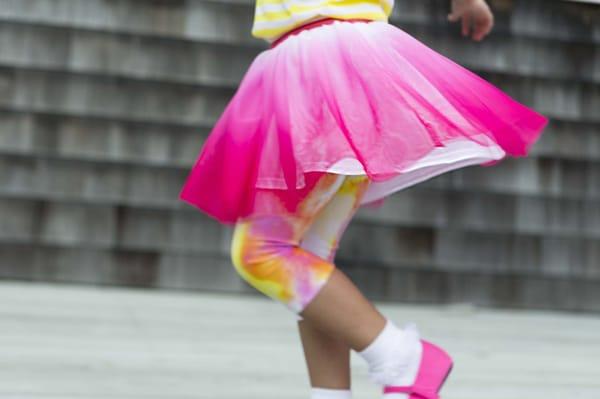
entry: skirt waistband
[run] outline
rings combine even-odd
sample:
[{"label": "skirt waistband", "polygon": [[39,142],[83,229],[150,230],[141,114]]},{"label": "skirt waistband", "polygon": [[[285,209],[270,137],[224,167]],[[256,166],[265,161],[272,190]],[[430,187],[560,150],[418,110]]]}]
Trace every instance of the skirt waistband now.
[{"label": "skirt waistband", "polygon": [[270,48],[273,48],[290,36],[300,33],[301,31],[310,29],[319,26],[332,23],[335,21],[360,22],[374,22],[370,19],[359,18],[345,19],[329,17],[327,18],[318,20],[307,23],[293,29],[285,33],[274,41],[270,46]]}]

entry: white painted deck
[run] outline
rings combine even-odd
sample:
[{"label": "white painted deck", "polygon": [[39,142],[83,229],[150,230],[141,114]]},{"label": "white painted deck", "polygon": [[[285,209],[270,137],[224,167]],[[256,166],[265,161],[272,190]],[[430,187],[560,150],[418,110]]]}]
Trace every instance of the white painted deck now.
[{"label": "white painted deck", "polygon": [[[294,399],[308,398],[308,383],[294,318],[282,306],[262,297],[209,294],[4,282],[0,286],[0,398],[5,399],[118,399],[189,399],[193,398]],[[600,399],[600,316],[545,312],[481,310],[466,306],[424,306],[380,304],[382,311],[401,325],[408,321],[416,322],[424,337],[444,345],[455,358],[456,366],[442,393],[442,399]],[[366,378],[366,368],[361,359],[353,354],[353,379],[355,399],[379,398],[378,391]]]}]

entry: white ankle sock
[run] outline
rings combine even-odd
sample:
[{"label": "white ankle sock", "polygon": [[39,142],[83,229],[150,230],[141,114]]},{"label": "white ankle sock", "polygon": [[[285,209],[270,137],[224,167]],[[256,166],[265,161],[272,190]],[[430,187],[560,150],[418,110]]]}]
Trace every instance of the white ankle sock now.
[{"label": "white ankle sock", "polygon": [[352,395],[350,390],[327,389],[323,388],[311,388],[311,399],[351,399]]},{"label": "white ankle sock", "polygon": [[[403,386],[412,385],[416,378],[420,362],[422,350],[419,334],[414,323],[408,323],[403,330],[399,328],[388,318],[385,327],[368,347],[357,353],[368,363],[370,380],[382,386],[386,385]],[[396,393],[383,395],[387,399],[407,399],[409,395]]]}]

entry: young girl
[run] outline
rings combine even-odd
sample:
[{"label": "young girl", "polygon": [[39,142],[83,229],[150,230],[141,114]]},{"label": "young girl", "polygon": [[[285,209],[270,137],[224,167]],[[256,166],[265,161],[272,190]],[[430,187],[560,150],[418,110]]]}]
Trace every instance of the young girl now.
[{"label": "young girl", "polygon": [[[519,103],[473,73],[442,56],[388,22],[394,0],[257,0],[252,34],[272,44],[254,59],[239,87],[210,134],[179,196],[221,223],[234,226],[231,255],[234,268],[251,286],[288,307],[299,318],[299,329],[309,371],[313,399],[350,399],[350,350],[356,351],[368,364],[370,379],[381,386],[385,398],[435,399],[454,363],[444,349],[421,338],[413,322],[401,328],[382,315],[333,263],[340,238],[357,209],[364,204],[379,205],[390,194],[441,173],[469,165],[492,165],[508,155],[525,156],[547,123],[548,119]],[[462,33],[479,41],[490,32],[494,19],[484,0],[454,0],[449,21],[462,21]]]}]

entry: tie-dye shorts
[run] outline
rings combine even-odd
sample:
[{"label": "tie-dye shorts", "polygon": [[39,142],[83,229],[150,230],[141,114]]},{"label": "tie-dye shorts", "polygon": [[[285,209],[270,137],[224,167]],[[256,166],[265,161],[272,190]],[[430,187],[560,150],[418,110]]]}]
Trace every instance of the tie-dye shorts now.
[{"label": "tie-dye shorts", "polygon": [[[333,262],[341,236],[360,205],[360,201],[370,182],[366,175],[345,175],[324,173],[299,205],[293,212],[281,204],[273,191],[264,191],[265,198],[261,198],[261,210],[248,217],[238,220],[235,226],[231,246],[231,257],[233,265],[242,278],[259,291],[271,298],[284,304],[301,318],[299,314],[317,294],[327,281],[335,267]],[[269,203],[268,208],[263,205]]]}]

